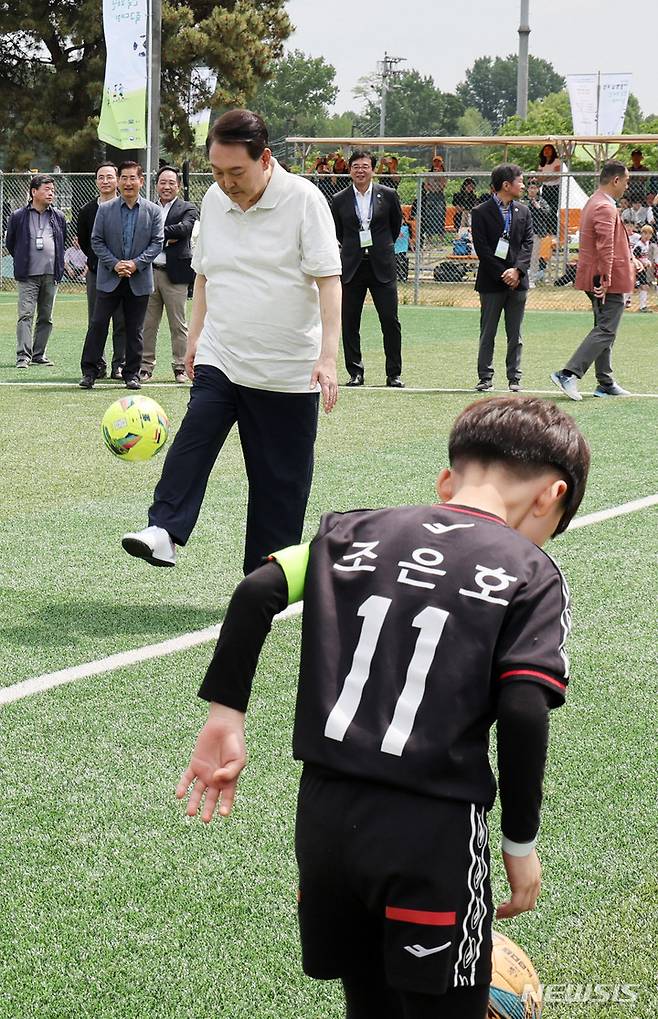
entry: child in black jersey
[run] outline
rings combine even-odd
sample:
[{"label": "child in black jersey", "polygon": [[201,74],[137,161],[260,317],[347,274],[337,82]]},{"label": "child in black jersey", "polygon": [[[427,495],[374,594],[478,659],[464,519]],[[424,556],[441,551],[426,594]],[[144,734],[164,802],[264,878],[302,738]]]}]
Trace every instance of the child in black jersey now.
[{"label": "child in black jersey", "polygon": [[211,702],[210,713],[176,793],[180,799],[189,793],[187,813],[210,821],[216,809],[228,816],[245,759],[244,717],[259,654],[275,613],[303,597],[302,645],[293,752],[304,764],[298,804],[296,848],[300,874],[299,915],[304,972],[319,979],[342,979],[348,1019],[484,1019],[491,968],[491,903],[486,815],[497,792],[488,759],[489,730],[496,720],[503,860],[512,896],[495,911],[503,919],[534,908],[540,889],[540,864],[535,850],[548,734],[548,710],[564,702],[569,665],[564,647],[570,621],[568,589],[557,565],[540,549],[549,537],[564,530],[582,501],[590,452],[573,419],[548,402],[524,396],[475,402],[457,418],[449,439],[450,468],[441,471],[436,485],[442,504],[326,514],[312,543],[280,551],[238,585],[199,695]]}]

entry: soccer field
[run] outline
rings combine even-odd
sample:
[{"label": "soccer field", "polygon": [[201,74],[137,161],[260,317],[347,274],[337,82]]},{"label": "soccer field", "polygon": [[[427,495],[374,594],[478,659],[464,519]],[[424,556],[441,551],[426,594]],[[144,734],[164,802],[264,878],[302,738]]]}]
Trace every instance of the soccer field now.
[{"label": "soccer field", "polygon": [[[249,760],[232,817],[207,827],[187,819],[172,793],[207,708],[195,695],[214,644],[207,643],[99,672],[0,706],[2,813],[0,823],[0,1019],[340,1019],[340,995],[336,985],[315,983],[302,976],[297,948],[293,822],[298,767],[289,753],[300,627],[297,617],[276,622],[260,662],[248,724]],[[57,366],[16,372],[14,365],[15,298],[0,294],[0,439],[3,467],[0,484],[2,688],[204,629],[220,621],[240,573],[247,488],[237,437],[231,435],[214,471],[198,525],[175,570],[156,570],[122,553],[121,534],[142,525],[163,460],[128,466],[104,449],[98,424],[107,405],[125,390],[107,381],[88,392],[76,388],[86,321],[85,298],[58,298],[49,354]],[[549,992],[543,1019],[654,1019],[658,1005],[656,986],[655,684],[654,675],[656,505],[573,529],[548,546],[568,577],[573,597],[572,676],[567,705],[553,715],[540,850],[545,882],[537,910],[498,926],[527,950]],[[322,510],[433,501],[435,475],[446,462],[447,435],[454,416],[474,397],[477,312],[404,306],[402,313],[405,391],[386,390],[378,323],[371,307],[364,314],[366,389],[341,391],[336,412],[320,421],[315,479],[305,529],[310,538]],[[553,394],[575,416],[593,447],[592,471],[580,517],[654,495],[657,489],[656,327],[651,316],[626,316],[613,354],[618,381],[638,395],[627,399],[592,400],[593,378],[582,380],[583,403],[568,403],[548,381],[590,327],[586,314],[532,312],[525,321],[524,388]],[[176,429],[184,413],[188,388],[171,385],[166,326],[160,339],[155,383],[143,389],[162,404]],[[496,811],[490,818],[495,901],[505,896]],[[499,337],[496,381],[504,383],[504,344]]]}]

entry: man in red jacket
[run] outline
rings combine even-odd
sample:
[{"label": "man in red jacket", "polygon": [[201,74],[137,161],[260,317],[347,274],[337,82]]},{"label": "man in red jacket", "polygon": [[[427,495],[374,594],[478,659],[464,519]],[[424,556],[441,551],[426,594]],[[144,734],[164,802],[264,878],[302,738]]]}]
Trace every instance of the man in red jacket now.
[{"label": "man in red jacket", "polygon": [[571,399],[577,401],[583,399],[576,384],[594,362],[598,385],[593,394],[598,397],[631,395],[616,382],[612,373],[611,352],[624,308],[624,294],[633,291],[635,283],[635,264],[616,204],[627,188],[629,177],[628,169],[619,161],[607,161],[600,174],[600,186],[586,204],[581,214],[579,254],[575,288],[586,292],[592,303],[594,315],[594,326],[562,370],[553,372],[550,379]]}]

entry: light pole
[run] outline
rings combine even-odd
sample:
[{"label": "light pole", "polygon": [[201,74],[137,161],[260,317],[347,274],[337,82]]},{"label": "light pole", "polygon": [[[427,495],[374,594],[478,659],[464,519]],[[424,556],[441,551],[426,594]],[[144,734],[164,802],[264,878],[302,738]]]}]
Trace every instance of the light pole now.
[{"label": "light pole", "polygon": [[[396,65],[406,60],[406,58],[388,56],[385,51],[384,60],[379,63],[381,83],[380,100],[380,122],[379,133],[381,138],[385,136],[386,108],[387,93],[389,88],[389,80],[402,73],[395,69]],[[383,146],[380,145],[379,149],[380,153],[383,152]]]},{"label": "light pole", "polygon": [[151,194],[151,182],[152,174],[157,171],[159,163],[160,139],[161,28],[162,24],[162,0],[149,0],[148,6],[149,22],[148,75],[147,145],[146,156],[146,195],[150,200]]},{"label": "light pole", "polygon": [[520,23],[518,31],[519,37],[518,65],[517,70],[517,101],[516,114],[523,119],[527,117],[528,97],[528,74],[529,52],[529,36],[530,32],[529,19],[529,0],[521,0]]}]

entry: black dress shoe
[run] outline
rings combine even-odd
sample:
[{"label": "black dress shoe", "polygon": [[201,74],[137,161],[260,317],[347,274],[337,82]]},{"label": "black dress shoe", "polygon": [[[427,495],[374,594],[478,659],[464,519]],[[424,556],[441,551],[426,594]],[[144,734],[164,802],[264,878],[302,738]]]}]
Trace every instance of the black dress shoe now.
[{"label": "black dress shoe", "polygon": [[386,387],[397,388],[405,388],[405,384],[399,375],[392,377],[387,377],[386,382]]},{"label": "black dress shoe", "polygon": [[140,390],[142,387],[141,383],[138,378],[134,377],[125,380],[125,387],[131,390]]},{"label": "black dress shoe", "polygon": [[93,376],[87,374],[82,377],[79,383],[79,387],[85,389],[89,389],[93,388],[95,380]]},{"label": "black dress shoe", "polygon": [[349,380],[345,383],[346,387],[356,387],[364,385],[364,376],[361,374],[356,374],[351,376]]}]

